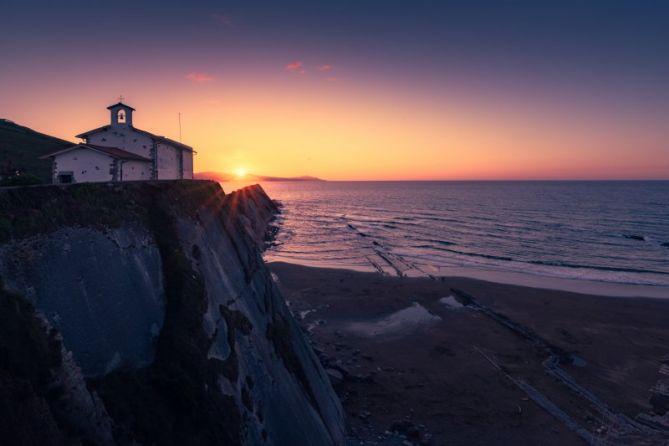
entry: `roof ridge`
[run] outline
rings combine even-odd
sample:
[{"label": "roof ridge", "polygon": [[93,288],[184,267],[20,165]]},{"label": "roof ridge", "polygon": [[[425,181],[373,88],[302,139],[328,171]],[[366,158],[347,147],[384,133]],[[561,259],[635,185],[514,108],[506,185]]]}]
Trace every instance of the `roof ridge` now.
[{"label": "roof ridge", "polygon": [[39,158],[43,159],[48,158],[79,148],[88,148],[88,149],[104,153],[114,158],[135,160],[140,161],[150,162],[153,160],[117,147],[96,145],[97,144],[82,143],[78,143],[64,149],[44,155]]},{"label": "roof ridge", "polygon": [[111,109],[120,106],[122,106],[129,109],[133,111],[137,111],[134,108],[126,104],[121,101],[118,102],[107,107],[107,109]]},{"label": "roof ridge", "polygon": [[[147,135],[159,141],[162,140],[186,149],[193,152],[195,151],[192,147],[177,141],[165,136],[155,134],[145,130],[140,129],[129,124],[129,128],[136,131]],[[88,135],[99,132],[100,131],[110,129],[111,125],[107,124],[107,125],[102,126],[76,135],[77,138],[84,138]]]}]

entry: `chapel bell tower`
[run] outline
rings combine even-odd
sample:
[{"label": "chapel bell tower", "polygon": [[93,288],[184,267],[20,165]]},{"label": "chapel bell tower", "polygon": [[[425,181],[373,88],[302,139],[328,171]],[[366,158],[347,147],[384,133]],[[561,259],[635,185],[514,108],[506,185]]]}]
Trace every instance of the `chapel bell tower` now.
[{"label": "chapel bell tower", "polygon": [[111,126],[116,127],[121,127],[132,126],[132,114],[135,109],[121,102],[119,102],[110,106],[106,108],[109,109],[111,114]]}]

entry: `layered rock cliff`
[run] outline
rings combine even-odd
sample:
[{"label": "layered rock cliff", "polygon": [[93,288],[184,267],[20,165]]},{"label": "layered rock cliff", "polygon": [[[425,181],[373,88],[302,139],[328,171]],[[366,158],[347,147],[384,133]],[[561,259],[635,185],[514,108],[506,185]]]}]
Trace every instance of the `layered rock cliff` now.
[{"label": "layered rock cliff", "polygon": [[319,362],[291,316],[260,255],[259,245],[276,207],[258,185],[226,196],[217,183],[202,181],[173,181],[152,183],[94,184],[7,189],[0,191],[0,398],[0,436],[23,444],[160,444],[337,445],[345,441],[342,409]]}]

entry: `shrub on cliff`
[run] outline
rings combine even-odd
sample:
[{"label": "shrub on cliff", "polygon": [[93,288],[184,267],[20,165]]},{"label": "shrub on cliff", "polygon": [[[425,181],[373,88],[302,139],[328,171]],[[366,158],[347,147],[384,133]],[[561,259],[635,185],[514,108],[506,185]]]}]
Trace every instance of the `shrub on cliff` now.
[{"label": "shrub on cliff", "polygon": [[23,186],[43,184],[44,183],[41,178],[31,174],[20,174],[7,177],[0,181],[0,187],[13,186]]}]

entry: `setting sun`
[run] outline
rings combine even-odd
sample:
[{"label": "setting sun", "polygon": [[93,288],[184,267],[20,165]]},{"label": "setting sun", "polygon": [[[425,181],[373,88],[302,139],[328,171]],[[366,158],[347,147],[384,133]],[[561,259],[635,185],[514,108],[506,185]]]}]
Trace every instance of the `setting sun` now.
[{"label": "setting sun", "polygon": [[242,179],[247,175],[247,171],[246,168],[242,167],[237,167],[235,170],[235,174],[238,179]]}]

